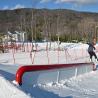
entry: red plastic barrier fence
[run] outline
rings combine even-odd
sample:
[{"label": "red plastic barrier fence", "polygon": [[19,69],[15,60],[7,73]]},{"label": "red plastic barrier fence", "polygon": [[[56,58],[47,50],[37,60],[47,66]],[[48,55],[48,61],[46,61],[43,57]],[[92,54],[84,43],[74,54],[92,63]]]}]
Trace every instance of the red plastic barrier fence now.
[{"label": "red plastic barrier fence", "polygon": [[16,73],[16,82],[20,85],[22,85],[22,77],[25,72],[39,71],[47,70],[56,69],[65,68],[72,67],[76,66],[74,67],[79,66],[89,65],[87,66],[92,65],[92,69],[93,71],[95,67],[93,66],[95,66],[94,63],[90,62],[92,63],[81,63],[67,64],[59,64],[45,65],[33,65],[23,66],[18,69]]}]

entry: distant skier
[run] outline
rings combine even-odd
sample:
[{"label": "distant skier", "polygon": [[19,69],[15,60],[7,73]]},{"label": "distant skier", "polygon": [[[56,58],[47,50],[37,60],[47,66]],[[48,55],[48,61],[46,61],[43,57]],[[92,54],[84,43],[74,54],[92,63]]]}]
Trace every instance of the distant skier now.
[{"label": "distant skier", "polygon": [[92,60],[93,55],[98,62],[98,58],[95,52],[94,53],[95,48],[94,45],[96,44],[96,40],[94,39],[92,43],[86,43],[89,45],[88,50],[88,51],[90,58],[91,62]]}]

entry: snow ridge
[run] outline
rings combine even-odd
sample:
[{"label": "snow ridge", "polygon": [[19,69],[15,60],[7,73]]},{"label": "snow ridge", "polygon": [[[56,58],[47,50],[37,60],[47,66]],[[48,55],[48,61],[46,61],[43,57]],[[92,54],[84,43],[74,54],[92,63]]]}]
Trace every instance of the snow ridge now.
[{"label": "snow ridge", "polygon": [[[23,91],[19,90],[19,88],[18,88],[11,83],[3,77],[0,75],[0,98],[32,98],[30,96],[25,94]],[[3,93],[2,94],[2,92],[3,92]]]}]

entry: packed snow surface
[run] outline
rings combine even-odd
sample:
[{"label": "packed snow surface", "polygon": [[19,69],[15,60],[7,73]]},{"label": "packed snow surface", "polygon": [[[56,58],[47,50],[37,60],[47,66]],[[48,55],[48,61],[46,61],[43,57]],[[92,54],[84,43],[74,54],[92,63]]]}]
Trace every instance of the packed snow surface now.
[{"label": "packed snow surface", "polygon": [[0,98],[30,98],[29,95],[25,94],[20,88],[18,88],[12,84],[12,83],[7,80],[2,76],[0,76]]},{"label": "packed snow surface", "polygon": [[[30,52],[28,51],[24,52],[18,51],[13,54],[13,50],[9,50],[11,51],[8,53],[1,53],[0,56],[0,98],[98,98],[98,85],[97,87],[98,79],[98,71],[92,71],[88,73],[76,77],[72,77],[71,79],[59,81],[60,82],[52,82],[40,84],[33,84],[33,80],[31,83],[29,78],[31,78],[32,77],[28,77],[28,79],[25,79],[26,83],[27,84],[23,84],[21,87],[17,85],[14,80],[15,80],[15,75],[18,68],[23,65],[31,65],[33,61],[33,65],[44,64],[58,64],[63,63],[61,64],[68,63],[76,63],[85,62],[89,62],[89,56],[87,52],[87,49],[88,45],[80,43],[76,44],[72,43],[63,43],[60,45],[61,51],[58,52],[57,49],[57,44],[52,43],[51,50],[49,51],[45,51],[46,45],[46,43],[38,43],[38,52],[32,52],[32,59],[30,56]],[[36,77],[38,73],[35,72],[34,74],[35,76],[33,77]],[[13,58],[14,56],[14,60]]]}]

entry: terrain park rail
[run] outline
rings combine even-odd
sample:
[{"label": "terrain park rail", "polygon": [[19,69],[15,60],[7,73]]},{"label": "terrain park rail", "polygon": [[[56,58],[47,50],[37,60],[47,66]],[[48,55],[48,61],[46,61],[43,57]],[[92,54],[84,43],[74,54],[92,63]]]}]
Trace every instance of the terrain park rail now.
[{"label": "terrain park rail", "polygon": [[22,78],[24,74],[24,73],[28,72],[41,71],[52,70],[56,69],[60,69],[72,67],[77,67],[82,66],[82,67],[86,65],[87,66],[91,66],[91,70],[94,70],[95,68],[95,66],[93,62],[89,62],[91,63],[80,63],[66,64],[58,64],[44,65],[32,65],[22,66],[17,70],[16,75],[16,82],[20,85],[22,85]]}]

